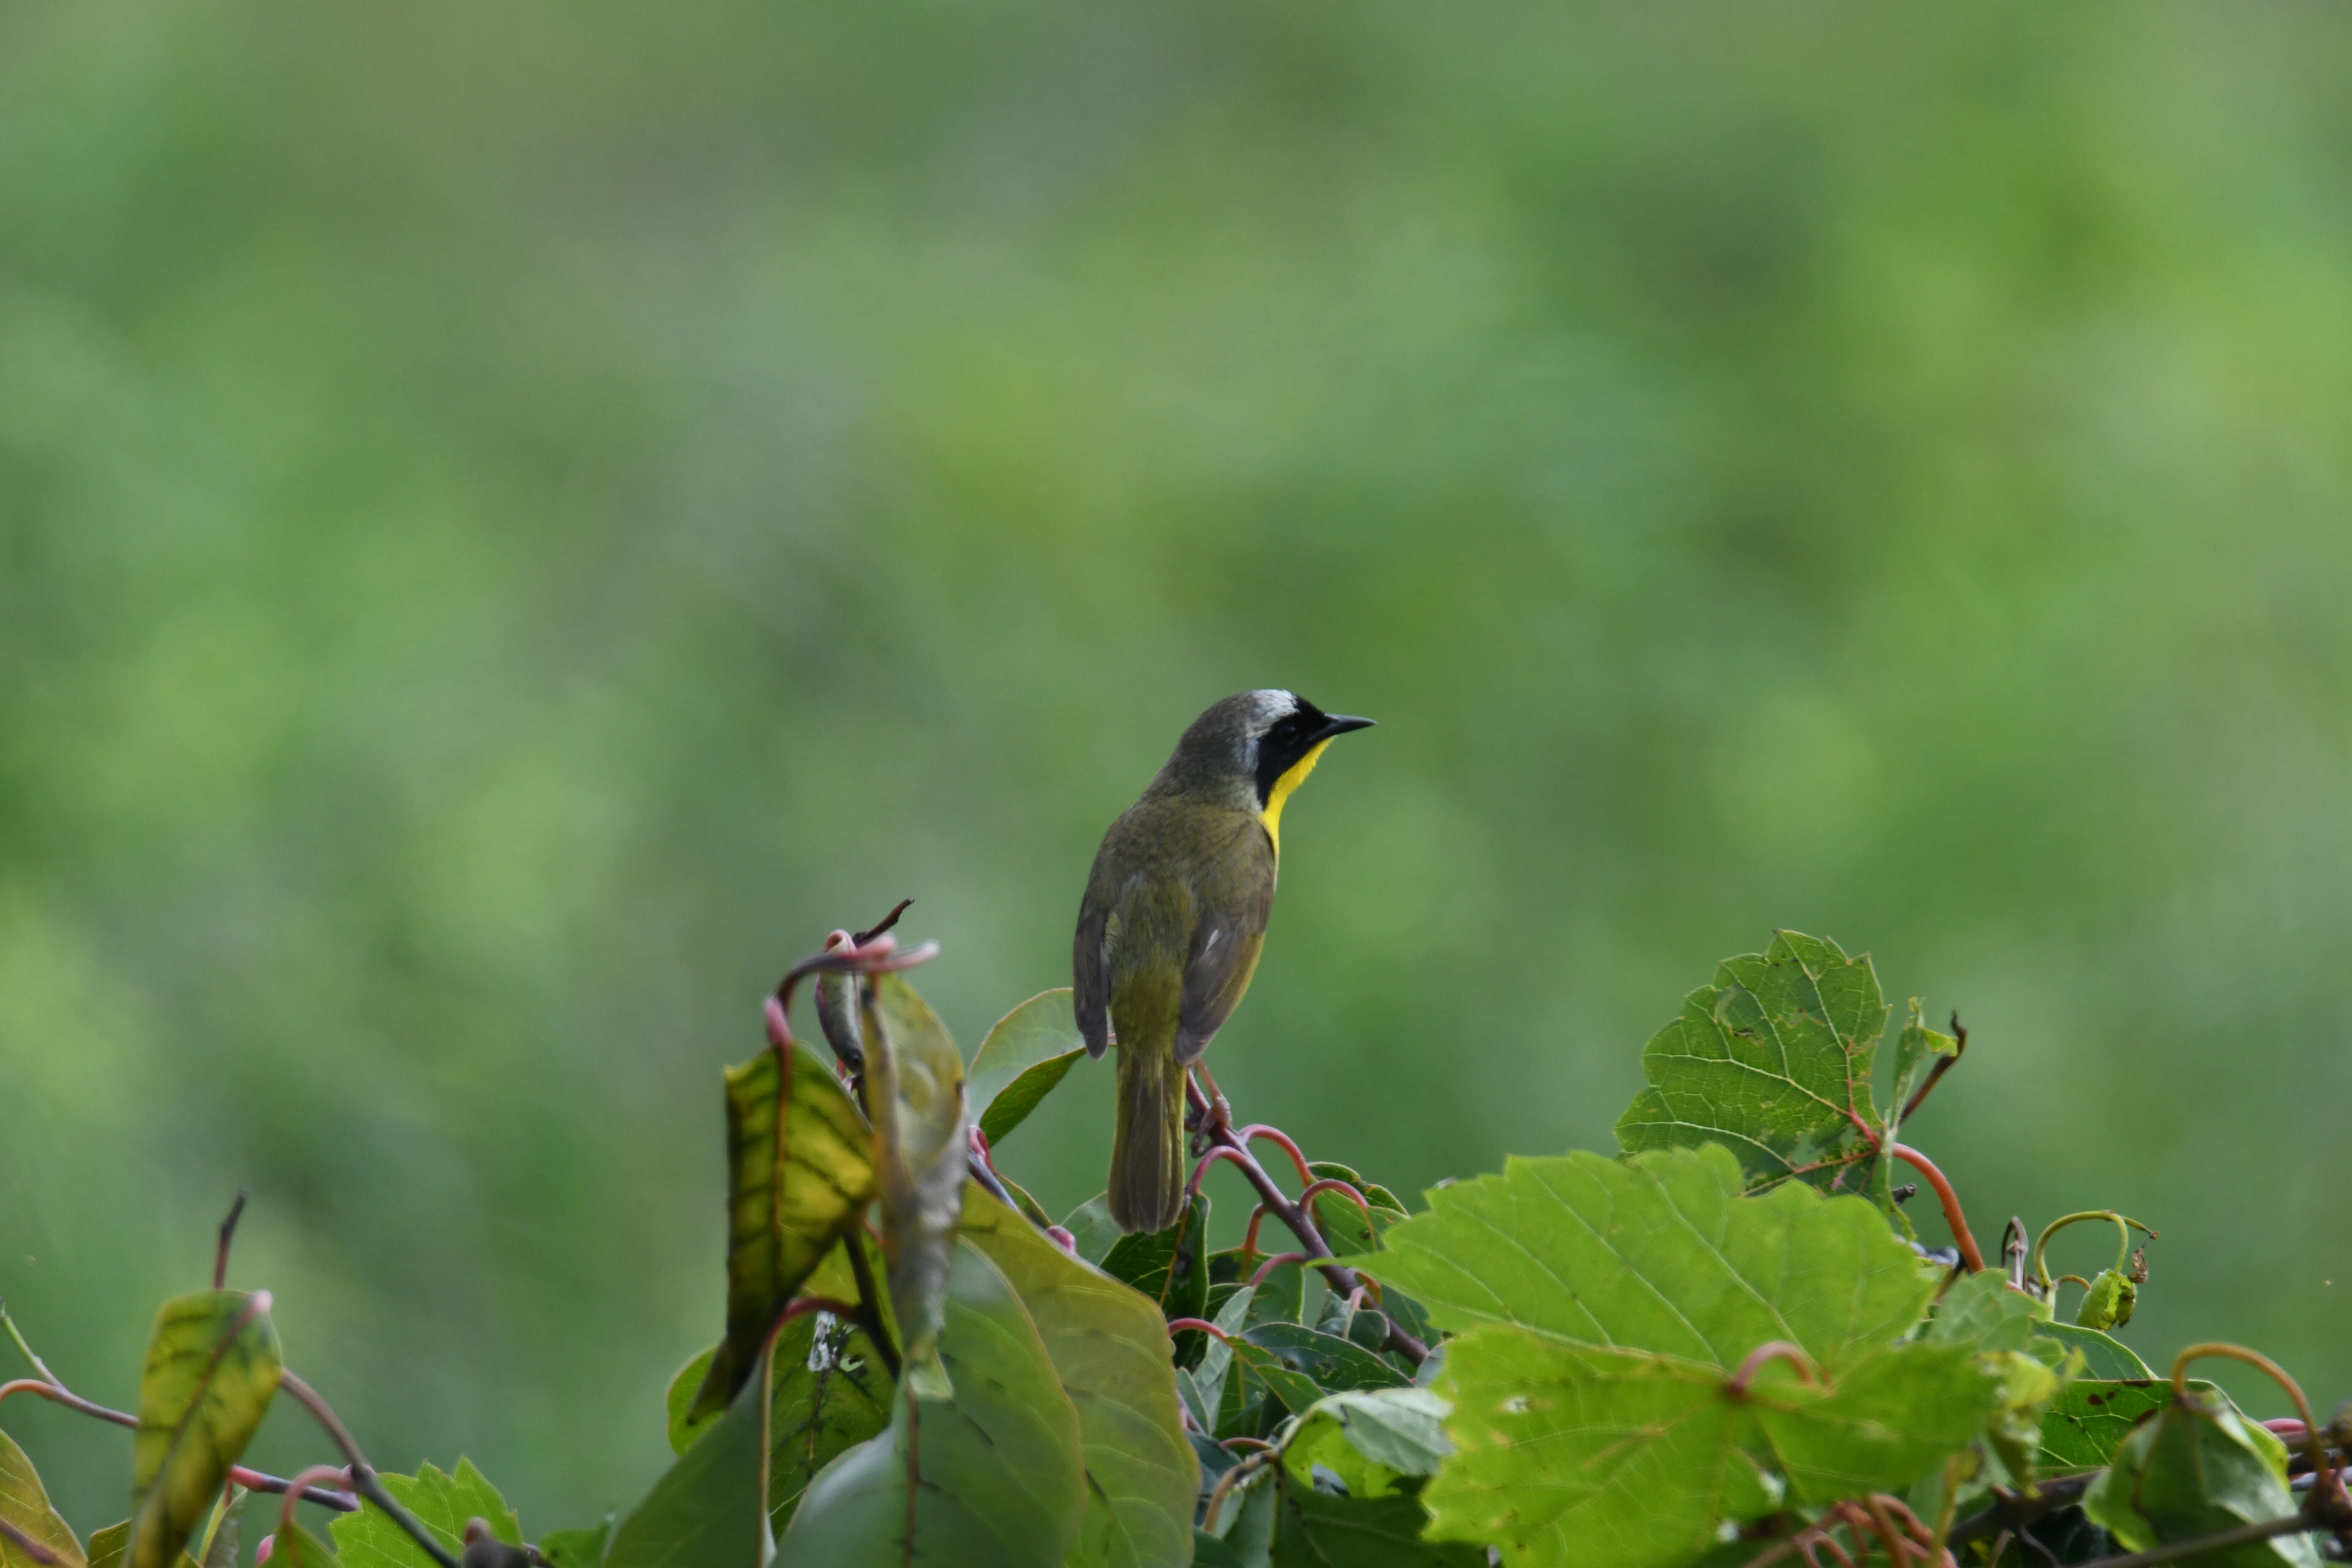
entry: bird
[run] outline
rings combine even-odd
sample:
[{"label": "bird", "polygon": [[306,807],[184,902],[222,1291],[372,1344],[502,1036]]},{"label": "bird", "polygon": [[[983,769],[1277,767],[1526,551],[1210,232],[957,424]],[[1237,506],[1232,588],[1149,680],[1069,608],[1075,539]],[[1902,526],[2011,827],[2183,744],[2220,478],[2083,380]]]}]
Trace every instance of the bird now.
[{"label": "bird", "polygon": [[1092,865],[1073,938],[1073,999],[1078,1030],[1093,1059],[1117,1042],[1117,1121],[1107,1195],[1109,1215],[1124,1233],[1164,1231],[1181,1217],[1186,1200],[1184,1120],[1187,1074],[1245,993],[1256,968],[1276,884],[1283,807],[1334,737],[1373,725],[1369,718],[1329,714],[1287,689],[1264,689],[1239,693],[1213,704],[1184,731],[1168,761],[1137,801],[1107,829]]}]

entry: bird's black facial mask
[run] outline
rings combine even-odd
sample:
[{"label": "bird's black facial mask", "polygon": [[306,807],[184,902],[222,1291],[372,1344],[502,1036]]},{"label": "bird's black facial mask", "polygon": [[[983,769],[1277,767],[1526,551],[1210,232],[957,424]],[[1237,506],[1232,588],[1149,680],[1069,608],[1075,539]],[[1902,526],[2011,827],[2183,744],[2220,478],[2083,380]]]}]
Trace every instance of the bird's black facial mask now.
[{"label": "bird's black facial mask", "polygon": [[1275,722],[1258,742],[1255,781],[1257,798],[1262,809],[1269,803],[1277,782],[1318,745],[1335,735],[1370,726],[1372,721],[1355,717],[1328,715],[1301,697],[1296,710]]}]

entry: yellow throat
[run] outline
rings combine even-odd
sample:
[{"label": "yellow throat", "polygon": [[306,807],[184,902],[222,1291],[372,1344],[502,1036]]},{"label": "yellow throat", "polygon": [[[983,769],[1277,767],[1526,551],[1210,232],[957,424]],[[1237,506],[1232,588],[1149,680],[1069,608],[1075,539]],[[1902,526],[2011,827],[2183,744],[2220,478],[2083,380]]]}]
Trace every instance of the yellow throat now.
[{"label": "yellow throat", "polygon": [[1279,854],[1279,819],[1287,798],[1311,772],[1319,757],[1329,742],[1328,739],[1318,743],[1276,780],[1259,816],[1271,839],[1277,858]]}]

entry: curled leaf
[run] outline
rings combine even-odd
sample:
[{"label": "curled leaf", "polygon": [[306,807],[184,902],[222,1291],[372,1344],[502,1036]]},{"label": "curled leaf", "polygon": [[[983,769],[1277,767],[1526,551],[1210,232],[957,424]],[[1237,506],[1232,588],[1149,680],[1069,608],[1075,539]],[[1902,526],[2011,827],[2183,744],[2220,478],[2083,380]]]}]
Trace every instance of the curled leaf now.
[{"label": "curled leaf", "polygon": [[961,1056],[943,1025],[917,992],[896,973],[876,976],[864,1016],[868,1068],[864,1094],[874,1130],[889,1290],[908,1373],[926,1383],[923,1393],[939,1395],[938,1363],[931,1352],[943,1321],[943,1303],[966,1182],[966,1126]]}]

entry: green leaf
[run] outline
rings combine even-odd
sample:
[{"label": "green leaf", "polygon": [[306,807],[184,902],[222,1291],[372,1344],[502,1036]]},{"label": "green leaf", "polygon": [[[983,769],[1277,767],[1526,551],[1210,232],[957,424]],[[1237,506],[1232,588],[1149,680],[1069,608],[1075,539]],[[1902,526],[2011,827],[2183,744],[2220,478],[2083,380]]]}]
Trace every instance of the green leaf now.
[{"label": "green leaf", "polygon": [[888,1426],[895,1385],[868,1337],[856,1325],[820,1313],[808,1313],[788,1324],[778,1337],[774,1360],[770,1430],[769,1512],[774,1528],[786,1525],[811,1481],[835,1458],[886,1431]]},{"label": "green leaf", "polygon": [[[885,1255],[888,1263],[888,1281],[907,1375],[927,1384],[938,1374],[934,1354],[966,1181],[967,1158],[961,1058],[945,1027],[918,993],[897,973],[876,976],[865,1015],[868,1069],[864,1087],[877,1148]],[[934,1384],[922,1390],[930,1396],[946,1392]]]},{"label": "green leaf", "polygon": [[1865,1203],[1829,1200],[1799,1184],[1743,1200],[1740,1169],[1729,1151],[1712,1145],[1612,1161],[1593,1153],[1508,1160],[1505,1172],[1434,1190],[1430,1209],[1389,1231],[1381,1252],[1349,1261],[1360,1271],[1411,1291],[1447,1330],[1515,1322],[1572,1341],[1648,1350],[1727,1368],[1767,1341],[1793,1341],[1832,1378],[1855,1359],[1886,1345],[1920,1319],[1934,1291],[1934,1278]]},{"label": "green leaf", "polygon": [[[2172,1392],[2169,1381],[2152,1379],[2124,1381],[2082,1379],[2066,1384],[2046,1409],[2041,1424],[2038,1467],[2043,1476],[2101,1468],[2111,1462],[2123,1441],[2139,1424],[2171,1405]],[[2215,1392],[2212,1384],[2191,1380],[2189,1389],[2204,1395]]]},{"label": "green leaf", "polygon": [[1910,999],[1907,1020],[1897,1039],[1885,1118],[1888,1138],[1894,1137],[1904,1109],[1929,1077],[1938,1060],[1958,1056],[1958,1037],[1927,1027],[1923,1022],[1921,998]]},{"label": "green leaf", "polygon": [[768,1357],[754,1363],[753,1374],[714,1426],[671,1465],[639,1504],[614,1530],[602,1568],[765,1568],[770,1551],[763,1425],[769,1404]]},{"label": "green leaf", "polygon": [[1179,1412],[1169,1337],[1158,1309],[1137,1292],[1068,1257],[1018,1215],[976,1187],[966,1197],[963,1236],[996,1263],[1031,1316],[1076,1415],[1089,1496],[1077,1544],[1066,1561],[1072,1564],[1181,1568],[1185,1562],[1201,1473]]},{"label": "green leaf", "polygon": [[600,1568],[614,1523],[609,1516],[595,1527],[559,1531],[544,1535],[538,1544],[541,1552],[554,1568]]},{"label": "green leaf", "polygon": [[967,1085],[967,1102],[978,1110],[978,1124],[992,1148],[1003,1141],[1063,1079],[1084,1052],[1085,1044],[1076,1026],[1069,987],[1045,991],[1013,1009],[991,1030],[973,1058]]},{"label": "green leaf", "polygon": [[2100,1331],[2128,1324],[2136,1305],[2137,1288],[2131,1279],[2112,1268],[2097,1274],[2079,1304],[2076,1319],[2077,1325]]},{"label": "green leaf", "polygon": [[1680,1016],[1651,1039],[1642,1056],[1648,1084],[1616,1124],[1621,1146],[1628,1152],[1720,1142],[1736,1152],[1751,1187],[1767,1187],[1794,1176],[1831,1193],[1863,1194],[1892,1212],[1881,1145],[1890,1135],[1871,1098],[1870,1074],[1888,1013],[1867,954],[1851,959],[1832,942],[1781,931],[1766,952],[1725,960],[1713,984],[1688,995]]},{"label": "green leaf", "polygon": [[[298,1523],[289,1527],[280,1527],[274,1531],[271,1568],[341,1568],[341,1561],[337,1554],[310,1532]],[[560,1568],[572,1568],[571,1564],[562,1564]],[[580,1568],[593,1568],[588,1564],[583,1564]]]},{"label": "green leaf", "polygon": [[[1244,1339],[1233,1344],[1234,1366],[1241,1380],[1237,1391],[1227,1395],[1227,1405],[1246,1404],[1252,1384],[1264,1386],[1284,1408],[1295,1415],[1302,1415],[1323,1398],[1328,1391],[1277,1354]],[[1235,1386],[1229,1377],[1229,1387]]]},{"label": "green leaf", "polygon": [[[1779,1510],[1783,1486],[1807,1502],[1905,1486],[1974,1437],[1995,1393],[1970,1344],[1895,1343],[1924,1313],[1935,1282],[1870,1205],[1790,1183],[1760,1196],[1741,1197],[1742,1170],[1728,1150],[1708,1146],[1642,1154],[1622,1163],[1589,1154],[1510,1162],[1504,1173],[1433,1192],[1431,1210],[1390,1230],[1384,1249],[1355,1266],[1417,1294],[1441,1326],[1465,1331],[1451,1342],[1436,1390],[1454,1405],[1446,1431],[1458,1448],[1424,1493],[1436,1537],[1488,1542],[1538,1565],[1576,1561],[1594,1568],[1669,1568],[1714,1544],[1720,1525]],[[1782,1360],[1762,1364],[1744,1394],[1732,1387],[1733,1371],[1758,1347],[1775,1341],[1801,1346],[1822,1381],[1805,1384]]]},{"label": "green leaf", "polygon": [[1406,1373],[1371,1352],[1349,1341],[1294,1323],[1279,1322],[1255,1325],[1247,1330],[1244,1338],[1281,1359],[1284,1363],[1310,1377],[1323,1389],[1333,1392],[1402,1386],[1411,1382]]},{"label": "green leaf", "polygon": [[2074,1324],[2043,1320],[2036,1323],[2033,1331],[2036,1337],[2053,1341],[2065,1349],[2079,1352],[2084,1356],[2082,1376],[2116,1381],[2147,1381],[2157,1375],[2130,1349],[2104,1332]]},{"label": "green leaf", "polygon": [[1295,1481],[1311,1486],[1317,1466],[1338,1477],[1352,1497],[1368,1498],[1391,1494],[1405,1479],[1433,1476],[1454,1448],[1443,1427],[1450,1408],[1443,1399],[1427,1390],[1409,1386],[1331,1394],[1310,1407],[1283,1444],[1284,1462]]},{"label": "green leaf", "polygon": [[[81,1568],[86,1561],[80,1542],[52,1505],[31,1460],[5,1432],[0,1432],[0,1515],[29,1538],[55,1553],[62,1568]],[[5,1536],[0,1536],[0,1568],[37,1568],[33,1560]]]},{"label": "green leaf", "polygon": [[937,1347],[953,1393],[941,1398],[922,1394],[910,1377],[899,1384],[889,1432],[843,1455],[814,1480],[777,1549],[776,1568],[844,1568],[852,1564],[936,1561],[963,1568],[1031,1568],[1061,1563],[1076,1539],[1088,1498],[1076,1411],[1061,1386],[1040,1334],[1004,1275],[975,1245],[961,1241],[952,1253]]},{"label": "green leaf", "polygon": [[1195,1368],[1178,1373],[1180,1390],[1189,1384],[1194,1393],[1194,1417],[1203,1431],[1214,1431],[1234,1353],[1228,1341],[1241,1332],[1255,1293],[1246,1285],[1237,1288],[1224,1301],[1212,1320],[1226,1337],[1211,1337]]},{"label": "green leaf", "polygon": [[2011,1287],[2000,1270],[1987,1269],[1961,1277],[1937,1303],[1923,1337],[1929,1342],[1972,1344],[1985,1351],[2024,1351],[2034,1333],[2047,1324],[2042,1305],[2025,1293]]},{"label": "green leaf", "polygon": [[[2285,1450],[2273,1435],[2243,1418],[2218,1389],[2189,1390],[2123,1439],[2108,1467],[2082,1499],[2083,1510],[2132,1552],[2294,1514],[2298,1505],[2287,1484]],[[2200,1563],[2240,1568],[2318,1568],[2318,1554],[2307,1535],[2298,1533],[2200,1556]]]},{"label": "green leaf", "polygon": [[1418,1500],[1407,1494],[1369,1500],[1325,1495],[1308,1487],[1283,1486],[1271,1558],[1271,1568],[1319,1568],[1344,1563],[1349,1568],[1483,1568],[1484,1553],[1468,1547],[1422,1539],[1426,1516]]},{"label": "green leaf", "polygon": [[1123,1235],[1109,1216],[1107,1194],[1098,1194],[1071,1212],[1062,1222],[1064,1228],[1071,1232],[1077,1256],[1099,1267]]},{"label": "green leaf", "polygon": [[203,1568],[237,1568],[240,1531],[239,1507],[248,1494],[247,1489],[232,1480],[226,1486],[220,1502],[214,1511],[199,1557]]},{"label": "green leaf", "polygon": [[682,1454],[717,1418],[717,1414],[696,1415],[695,1409],[697,1395],[703,1385],[719,1347],[714,1344],[699,1352],[680,1368],[668,1384],[666,1394],[668,1440],[674,1454]]},{"label": "green leaf", "polygon": [[269,1315],[269,1294],[218,1290],[184,1295],[163,1304],[151,1336],[140,1392],[140,1423],[134,1441],[134,1511],[129,1568],[163,1568],[173,1563],[268,1408],[282,1374],[281,1351]]},{"label": "green leaf", "polygon": [[688,1429],[702,1425],[730,1405],[734,1394],[743,1385],[779,1313],[839,1237],[855,1226],[877,1185],[874,1136],[823,1058],[804,1049],[772,1047],[724,1074],[730,1176],[727,1331],[688,1408]]},{"label": "green leaf", "polygon": [[[487,1520],[498,1540],[519,1545],[522,1540],[518,1518],[499,1493],[468,1459],[461,1457],[453,1476],[426,1462],[415,1477],[382,1472],[379,1479],[388,1493],[419,1521],[453,1556],[463,1552],[465,1524],[475,1516]],[[433,1568],[433,1561],[403,1529],[379,1510],[365,1508],[356,1512],[338,1515],[329,1523],[335,1548],[350,1568]]]},{"label": "green leaf", "polygon": [[132,1521],[126,1520],[94,1531],[89,1539],[87,1556],[89,1568],[122,1568],[126,1560]]},{"label": "green leaf", "polygon": [[1335,1179],[1346,1182],[1364,1194],[1370,1206],[1370,1216],[1344,1194],[1334,1192],[1319,1193],[1314,1200],[1312,1219],[1334,1254],[1371,1251],[1382,1231],[1407,1217],[1403,1203],[1388,1188],[1367,1181],[1350,1167],[1335,1162],[1311,1162],[1307,1169],[1317,1180]]},{"label": "green leaf", "polygon": [[1213,1205],[1205,1194],[1195,1194],[1175,1223],[1162,1231],[1123,1236],[1109,1250],[1099,1264],[1104,1272],[1127,1284],[1155,1302],[1166,1319],[1204,1314],[1211,1279],[1204,1237]]}]

